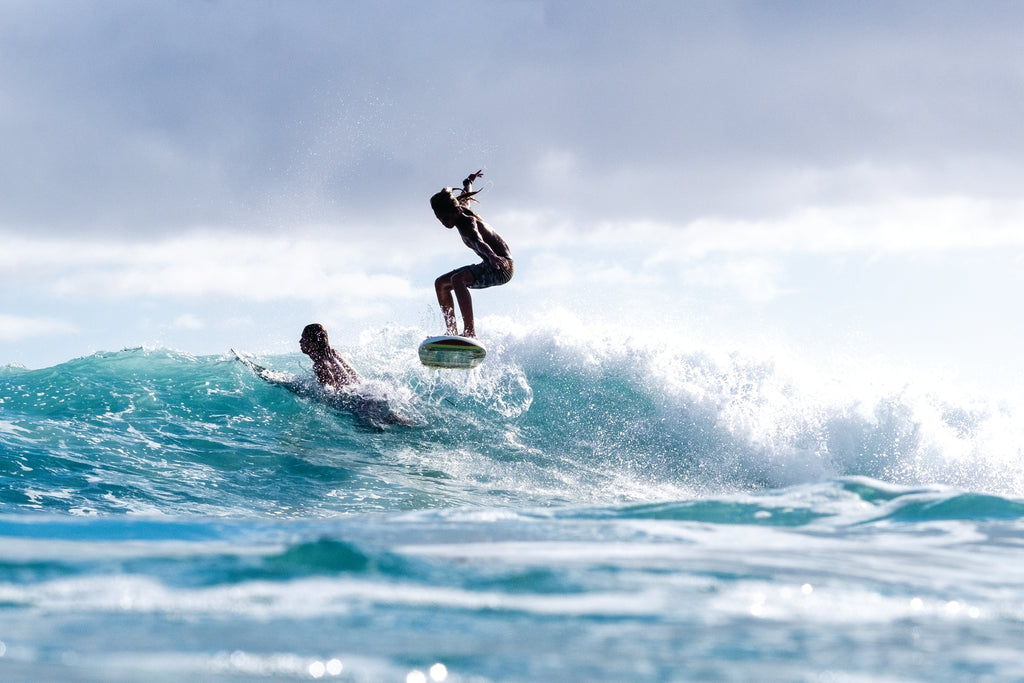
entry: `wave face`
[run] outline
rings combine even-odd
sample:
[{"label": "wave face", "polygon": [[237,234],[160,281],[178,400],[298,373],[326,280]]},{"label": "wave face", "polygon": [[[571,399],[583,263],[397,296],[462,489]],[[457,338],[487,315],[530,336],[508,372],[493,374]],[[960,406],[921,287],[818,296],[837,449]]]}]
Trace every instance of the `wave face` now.
[{"label": "wave face", "polygon": [[[138,349],[98,354],[40,370],[0,369],[0,680],[351,680],[355,681],[688,680],[878,680],[1024,679],[1019,654],[1023,617],[1024,460],[1019,412],[1011,403],[945,395],[906,383],[822,379],[749,354],[535,328],[500,330],[487,339],[489,358],[474,372],[427,371],[415,357],[422,330],[380,330],[343,352],[368,380],[358,396],[328,396],[316,384],[300,354],[254,358],[271,371],[267,382],[231,355],[199,357],[167,350]],[[389,410],[411,424],[382,420]]]},{"label": "wave face", "polygon": [[[4,369],[0,375],[0,448],[5,454],[3,504],[10,510],[80,514],[113,513],[303,516],[475,505],[552,506],[659,500],[797,485],[848,476],[865,476],[900,486],[941,485],[1006,496],[1024,496],[1021,420],[1001,404],[958,403],[902,388],[898,392],[866,398],[801,386],[767,362],[705,353],[567,339],[554,330],[490,339],[491,356],[479,370],[467,373],[426,370],[415,359],[416,332],[389,333],[386,343],[355,349],[351,359],[371,380],[366,390],[415,422],[413,427],[378,426],[350,411],[318,400],[314,390],[297,394],[260,380],[230,357],[196,357],[165,350],[129,350],[86,357],[43,370]],[[310,377],[302,355],[258,359],[284,376]]]}]

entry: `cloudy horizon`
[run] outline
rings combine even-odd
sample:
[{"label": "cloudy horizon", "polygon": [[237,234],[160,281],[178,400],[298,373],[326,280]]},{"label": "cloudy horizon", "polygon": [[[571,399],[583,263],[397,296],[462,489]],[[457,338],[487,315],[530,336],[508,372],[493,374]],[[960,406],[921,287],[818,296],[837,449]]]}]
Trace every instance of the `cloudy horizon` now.
[{"label": "cloudy horizon", "polygon": [[48,365],[96,351],[153,343],[205,354],[243,343],[264,351],[290,348],[301,324],[315,318],[354,330],[384,324],[430,324],[433,276],[471,260],[469,252],[430,215],[427,197],[479,167],[485,170],[479,211],[511,244],[518,268],[514,284],[479,294],[480,313],[526,318],[560,306],[614,316],[671,314],[684,326],[697,319],[720,336],[769,333],[823,349],[851,338],[867,352],[930,358],[1009,378],[1024,377],[1012,343],[1024,330],[1015,313],[1022,261],[1024,64],[1018,45],[1024,7],[1013,3],[598,2],[585,6],[542,1],[291,3],[230,0],[211,2],[11,2],[0,5],[0,133],[7,162],[0,171],[0,276],[6,294],[0,313],[0,364]]}]

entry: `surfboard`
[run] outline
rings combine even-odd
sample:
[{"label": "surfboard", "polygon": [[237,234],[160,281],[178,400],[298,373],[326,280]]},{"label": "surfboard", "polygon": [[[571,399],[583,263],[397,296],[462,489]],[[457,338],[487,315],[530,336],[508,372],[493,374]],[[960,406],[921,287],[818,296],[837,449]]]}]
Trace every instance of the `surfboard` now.
[{"label": "surfboard", "polygon": [[257,376],[264,380],[274,384],[287,384],[279,379],[272,376],[271,371],[239,353],[234,348],[230,350],[235,359],[240,362]]},{"label": "surfboard", "polygon": [[421,363],[427,367],[447,369],[470,369],[479,365],[486,356],[486,349],[475,339],[457,336],[436,336],[425,339],[419,347],[418,352]]},{"label": "surfboard", "polygon": [[243,352],[239,352],[234,349],[230,349],[232,356],[257,377],[270,384],[284,388],[298,395],[310,394],[312,389],[319,388],[319,384],[313,379],[306,381],[290,372],[271,370],[255,362]]}]

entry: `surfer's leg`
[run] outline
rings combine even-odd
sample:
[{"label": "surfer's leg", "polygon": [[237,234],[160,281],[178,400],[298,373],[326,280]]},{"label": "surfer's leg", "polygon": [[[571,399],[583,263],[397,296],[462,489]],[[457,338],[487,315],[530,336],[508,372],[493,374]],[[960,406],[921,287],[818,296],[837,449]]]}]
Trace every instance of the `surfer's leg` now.
[{"label": "surfer's leg", "polygon": [[457,331],[454,308],[454,303],[452,294],[451,273],[438,277],[435,281],[435,288],[438,302],[441,308],[447,334],[452,335],[457,335]]},{"label": "surfer's leg", "polygon": [[[462,277],[458,279],[453,278],[454,282],[454,290],[463,319],[464,331],[462,336],[469,337],[475,337],[474,316],[471,295],[467,284]],[[467,270],[469,277],[469,281],[472,282],[472,274]]]},{"label": "surfer's leg", "polygon": [[470,268],[466,266],[442,275],[435,280],[435,289],[438,301],[441,308],[446,328],[446,333],[450,335],[459,335],[457,325],[454,308],[453,291],[461,312],[466,330],[465,336],[474,336],[472,304],[468,287],[474,280],[474,276]]}]

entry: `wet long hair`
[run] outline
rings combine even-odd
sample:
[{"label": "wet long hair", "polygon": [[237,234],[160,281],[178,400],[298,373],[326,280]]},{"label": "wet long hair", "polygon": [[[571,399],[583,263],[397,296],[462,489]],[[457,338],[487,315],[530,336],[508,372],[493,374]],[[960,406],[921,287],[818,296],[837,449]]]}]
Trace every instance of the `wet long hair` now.
[{"label": "wet long hair", "polygon": [[435,215],[440,218],[443,215],[456,215],[462,212],[464,206],[455,193],[454,189],[450,187],[445,187],[430,198],[430,203]]},{"label": "wet long hair", "polygon": [[443,215],[456,215],[462,213],[474,214],[469,204],[479,201],[473,197],[480,192],[469,190],[472,176],[465,181],[465,186],[457,196],[453,187],[446,187],[431,197],[430,202],[435,214],[439,219]]}]

